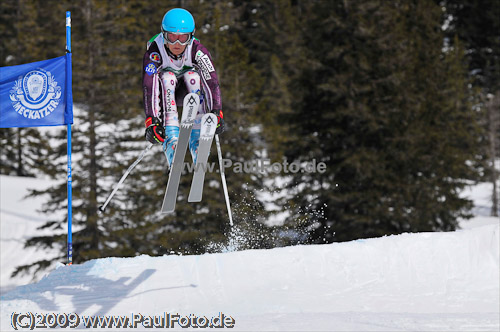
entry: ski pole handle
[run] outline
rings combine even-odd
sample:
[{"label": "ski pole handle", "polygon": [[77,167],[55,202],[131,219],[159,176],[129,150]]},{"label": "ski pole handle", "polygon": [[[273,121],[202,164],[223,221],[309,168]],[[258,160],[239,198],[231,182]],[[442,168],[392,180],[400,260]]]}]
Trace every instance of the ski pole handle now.
[{"label": "ski pole handle", "polygon": [[123,182],[124,182],[126,178],[137,165],[142,160],[149,150],[153,147],[153,143],[149,143],[149,144],[141,153],[134,163],[129,166],[129,167],[117,184],[112,192],[108,197],[104,204],[99,207],[98,209],[100,213],[104,213],[107,206],[112,198],[118,190]]}]

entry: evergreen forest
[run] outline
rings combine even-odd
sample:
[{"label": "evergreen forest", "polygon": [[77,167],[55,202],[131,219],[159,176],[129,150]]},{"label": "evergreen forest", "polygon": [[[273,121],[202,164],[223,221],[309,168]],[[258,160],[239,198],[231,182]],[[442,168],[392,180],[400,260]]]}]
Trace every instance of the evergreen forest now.
[{"label": "evergreen forest", "polygon": [[[199,254],[215,251],[235,237],[242,237],[240,249],[328,243],[411,232],[452,231],[458,228],[458,221],[471,215],[472,203],[460,195],[466,186],[479,182],[491,183],[491,215],[498,215],[500,140],[500,1],[492,0],[231,0],[154,0],[1,0],[0,5],[0,67],[11,66],[57,57],[65,53],[65,11],[72,12],[73,93],[75,106],[73,132],[73,255],[75,264],[100,257],[129,257],[138,255]],[[175,6],[189,10],[196,20],[196,37],[210,51],[220,82],[226,131],[220,135],[223,156],[235,165],[255,165],[265,160],[276,167],[265,170],[226,168],[226,176],[235,226],[231,229],[219,172],[207,172],[202,202],[187,203],[192,174],[183,173],[175,214],[163,215],[160,211],[168,175],[165,157],[157,145],[128,177],[103,215],[97,211],[123,174],[148,144],[144,137],[144,111],[142,95],[142,61],[148,39],[159,33],[163,15]],[[62,127],[0,129],[0,173],[4,175],[51,178],[55,186],[30,194],[48,197],[41,211],[49,220],[42,228],[54,230],[52,236],[38,236],[26,240],[26,246],[60,249],[60,255],[18,268],[17,273],[42,270],[55,261],[65,261],[67,216],[58,212],[67,210],[66,169],[66,128]],[[209,161],[218,164],[217,151],[213,143]]]}]

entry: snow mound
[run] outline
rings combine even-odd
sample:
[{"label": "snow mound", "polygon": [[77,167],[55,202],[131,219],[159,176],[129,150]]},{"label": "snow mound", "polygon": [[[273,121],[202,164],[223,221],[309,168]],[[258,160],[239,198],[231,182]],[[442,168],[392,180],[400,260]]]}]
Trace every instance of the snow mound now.
[{"label": "snow mound", "polygon": [[[28,283],[38,279],[32,275],[18,275],[14,278],[10,277],[18,266],[31,264],[42,259],[55,257],[60,254],[59,248],[40,250],[33,247],[25,248],[25,241],[31,237],[35,236],[54,235],[53,231],[48,229],[40,230],[39,227],[46,223],[50,218],[56,219],[64,216],[65,211],[61,211],[57,214],[45,215],[39,212],[47,200],[48,196],[27,197],[29,189],[38,190],[44,190],[55,184],[55,180],[38,179],[34,178],[0,175],[0,259],[1,263],[0,284],[0,296],[17,286]],[[65,229],[60,231],[65,234]]]},{"label": "snow mound", "polygon": [[[500,230],[498,224],[452,232],[409,234],[325,245],[294,246],[269,250],[252,250],[191,256],[177,256],[121,258],[109,258],[93,260],[80,265],[60,266],[37,283],[18,287],[1,297],[1,330],[11,330],[11,313],[73,313],[91,316],[162,316],[166,313],[211,317],[222,314],[233,318],[235,330],[271,330],[396,331],[405,330],[440,331],[498,330],[500,307]],[[140,323],[137,329],[145,329]]]}]

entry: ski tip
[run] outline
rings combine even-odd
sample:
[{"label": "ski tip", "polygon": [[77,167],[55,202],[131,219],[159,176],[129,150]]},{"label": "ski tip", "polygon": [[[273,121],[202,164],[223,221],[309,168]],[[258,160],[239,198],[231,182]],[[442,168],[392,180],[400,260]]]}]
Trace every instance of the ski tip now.
[{"label": "ski tip", "polygon": [[98,211],[99,214],[103,214],[105,211],[105,210],[104,206],[100,205],[102,206],[99,206]]},{"label": "ski tip", "polygon": [[202,193],[194,191],[190,191],[188,198],[188,202],[190,203],[195,202],[201,202],[202,200]]},{"label": "ski tip", "polygon": [[175,202],[172,206],[172,202],[164,202],[163,207],[162,205],[161,212],[162,214],[166,214],[173,213],[175,210]]}]

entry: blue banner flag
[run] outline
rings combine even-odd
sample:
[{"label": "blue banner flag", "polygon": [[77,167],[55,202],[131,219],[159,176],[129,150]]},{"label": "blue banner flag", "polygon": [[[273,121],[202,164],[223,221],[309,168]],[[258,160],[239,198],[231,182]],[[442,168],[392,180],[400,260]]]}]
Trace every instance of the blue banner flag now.
[{"label": "blue banner flag", "polygon": [[0,68],[0,128],[53,126],[73,124],[73,106],[71,82],[72,78],[71,71],[71,52],[64,56],[37,62]]}]

